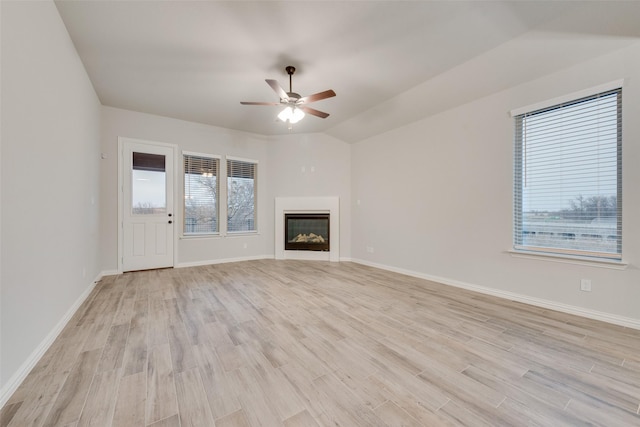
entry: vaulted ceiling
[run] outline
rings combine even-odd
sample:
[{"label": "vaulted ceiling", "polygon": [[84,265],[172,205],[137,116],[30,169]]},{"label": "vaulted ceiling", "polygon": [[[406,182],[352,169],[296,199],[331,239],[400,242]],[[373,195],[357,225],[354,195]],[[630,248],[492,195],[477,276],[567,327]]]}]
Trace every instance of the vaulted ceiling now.
[{"label": "vaulted ceiling", "polygon": [[[326,1],[96,1],[58,0],[56,5],[103,105],[149,113],[266,135],[321,131],[351,143],[478,98],[640,40],[640,2],[630,1]],[[333,88],[337,96],[310,105],[331,115],[326,119],[308,116],[291,130],[275,119],[280,107],[242,106],[239,101],[278,102],[278,97],[264,80],[275,79],[288,91],[287,64],[297,67],[292,89],[303,96]]]}]

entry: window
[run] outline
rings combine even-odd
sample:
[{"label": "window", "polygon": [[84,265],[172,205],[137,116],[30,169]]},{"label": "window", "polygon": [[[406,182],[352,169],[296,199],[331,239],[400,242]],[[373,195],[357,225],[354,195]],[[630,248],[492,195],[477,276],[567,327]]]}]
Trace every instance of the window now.
[{"label": "window", "polygon": [[515,156],[514,245],[515,249],[621,260],[622,235],[622,174],[621,89],[616,89],[561,104],[515,116]]},{"label": "window", "polygon": [[257,164],[250,161],[244,161],[231,159],[227,159],[227,228],[228,232],[243,232],[256,230],[256,216]]},{"label": "window", "polygon": [[219,185],[218,181],[219,159],[200,155],[184,154],[184,226],[183,231],[184,235],[212,234],[218,232],[218,203]]}]

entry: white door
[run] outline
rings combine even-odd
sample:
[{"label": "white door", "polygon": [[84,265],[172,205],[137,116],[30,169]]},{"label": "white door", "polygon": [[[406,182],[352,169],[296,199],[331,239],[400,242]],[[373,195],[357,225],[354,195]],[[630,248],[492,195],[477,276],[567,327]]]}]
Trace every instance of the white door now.
[{"label": "white door", "polygon": [[173,249],[174,237],[173,227],[175,218],[173,190],[174,152],[172,147],[142,143],[124,140],[122,158],[123,163],[122,214],[122,271],[130,271],[169,267],[173,267],[174,263]]}]

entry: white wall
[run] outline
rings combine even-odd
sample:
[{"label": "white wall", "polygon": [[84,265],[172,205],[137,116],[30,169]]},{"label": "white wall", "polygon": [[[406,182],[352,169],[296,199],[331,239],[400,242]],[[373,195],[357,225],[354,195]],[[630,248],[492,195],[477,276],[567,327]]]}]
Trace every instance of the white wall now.
[{"label": "white wall", "polygon": [[[640,178],[640,99],[640,43],[633,46],[469,103],[390,132],[373,137],[354,145],[352,153],[352,257],[367,262],[466,285],[478,286],[588,310],[640,321],[640,194],[636,188]],[[621,78],[627,79],[623,91],[623,257],[630,265],[625,271],[513,257],[505,252],[512,247],[513,120],[507,113],[512,109],[609,82]],[[580,278],[592,279],[593,292],[579,292]],[[365,251],[367,246],[373,248],[373,253]]]},{"label": "white wall", "polygon": [[2,96],[1,216],[2,224],[1,354],[0,379],[2,398],[43,348],[60,324],[89,289],[99,273],[98,255],[100,104],[53,2],[1,2]]},{"label": "white wall", "polygon": [[[101,249],[103,270],[117,271],[117,180],[118,136],[175,144],[180,152],[185,151],[246,158],[258,161],[258,233],[237,236],[179,239],[177,265],[194,265],[220,261],[261,257],[274,257],[274,196],[342,196],[346,207],[345,213],[341,215],[345,225],[350,223],[349,210],[350,175],[349,145],[324,135],[312,135],[276,137],[267,137],[196,123],[108,107],[102,107],[102,152],[106,155],[101,180],[101,196],[104,204],[101,220]],[[299,167],[304,164],[315,167],[315,172],[301,176]],[[348,255],[350,238],[348,234],[341,241]],[[178,192],[182,192],[182,178],[178,178]],[[181,210],[179,193],[177,211]]]}]

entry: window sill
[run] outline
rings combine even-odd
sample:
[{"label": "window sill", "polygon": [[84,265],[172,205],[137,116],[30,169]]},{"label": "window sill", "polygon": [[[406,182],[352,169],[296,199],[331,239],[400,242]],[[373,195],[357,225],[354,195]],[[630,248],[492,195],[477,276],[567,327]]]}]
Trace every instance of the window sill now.
[{"label": "window sill", "polygon": [[182,235],[181,234],[180,239],[188,240],[195,239],[201,239],[218,238],[223,237],[218,233],[209,233],[207,234],[200,234],[186,235]]},{"label": "window sill", "polygon": [[529,251],[510,249],[512,250],[505,251],[515,258],[532,259],[569,264],[580,265],[601,268],[605,268],[617,270],[624,270],[628,267],[628,263],[621,261],[567,255]]},{"label": "window sill", "polygon": [[258,231],[242,231],[238,232],[227,232],[226,234],[218,233],[201,234],[187,235],[180,235],[178,239],[185,240],[210,239],[226,238],[233,237],[242,237],[246,236],[259,235]]},{"label": "window sill", "polygon": [[252,231],[245,231],[227,232],[227,233],[225,237],[238,237],[254,235],[259,235],[258,231],[256,230]]}]

